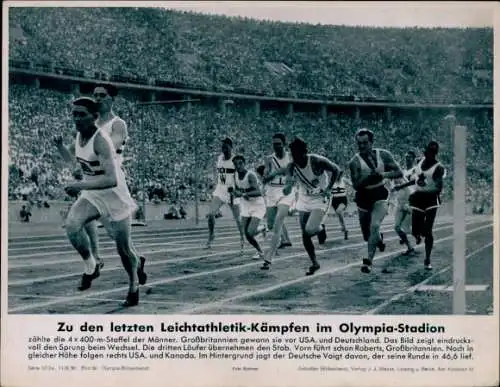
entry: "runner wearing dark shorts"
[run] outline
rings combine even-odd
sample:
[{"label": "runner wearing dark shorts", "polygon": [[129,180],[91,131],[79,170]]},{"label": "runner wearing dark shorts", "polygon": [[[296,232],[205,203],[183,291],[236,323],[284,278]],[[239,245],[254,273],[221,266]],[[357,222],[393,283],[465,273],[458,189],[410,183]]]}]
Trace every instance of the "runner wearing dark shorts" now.
[{"label": "runner wearing dark shorts", "polygon": [[363,264],[361,270],[364,273],[370,273],[373,260],[377,246],[381,252],[386,249],[383,240],[383,236],[380,232],[380,226],[387,213],[388,205],[389,192],[385,186],[385,180],[398,178],[402,176],[402,172],[398,164],[396,163],[392,154],[386,150],[373,148],[373,132],[367,129],[360,129],[356,135],[356,139],[359,151],[351,160],[349,165],[353,187],[356,191],[355,200],[358,210],[360,224],[364,240],[367,241],[368,249],[368,254],[367,258],[363,258]]}]

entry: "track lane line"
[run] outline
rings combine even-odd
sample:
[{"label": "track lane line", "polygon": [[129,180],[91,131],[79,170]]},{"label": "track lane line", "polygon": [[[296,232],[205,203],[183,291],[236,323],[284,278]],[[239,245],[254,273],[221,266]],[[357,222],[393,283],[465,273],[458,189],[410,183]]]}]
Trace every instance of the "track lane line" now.
[{"label": "track lane line", "polygon": [[[269,287],[250,292],[246,292],[242,294],[215,302],[206,304],[201,310],[221,305],[225,303],[239,299],[244,299],[257,295],[267,293],[274,290],[297,283],[305,282],[316,278],[320,276],[329,274],[346,269],[351,267],[360,266],[361,262],[356,262],[332,269],[319,272],[312,276],[304,276]],[[72,302],[90,297],[94,297],[128,290],[128,285],[126,286],[78,295],[65,297],[42,303],[36,303],[28,305],[22,305],[9,309],[9,313],[17,312],[64,303]],[[257,266],[262,264],[258,261],[232,267],[221,268],[213,270],[176,277],[163,278],[152,282],[148,284],[149,286],[162,285],[188,279],[200,277]],[[366,241],[361,243],[322,250],[318,251],[318,255],[326,253],[330,251],[340,251],[357,247],[366,246]],[[375,258],[373,261],[400,254],[406,250],[401,248],[395,252],[387,253]],[[281,258],[274,259],[275,262],[290,260],[289,259],[306,255],[305,251],[300,253],[294,254]],[[487,225],[478,227],[466,232],[467,235],[480,230],[492,227],[492,223]],[[434,243],[441,243],[453,239],[453,235],[438,240]],[[386,241],[398,239],[399,236],[387,238]],[[193,312],[189,310],[183,311],[176,312],[182,314]]]},{"label": "track lane line", "polygon": [[[183,309],[173,313],[177,314],[187,314],[210,310],[215,307],[219,307],[229,302],[238,300],[238,301],[259,295],[265,294],[289,286],[309,281],[318,277],[331,274],[357,266],[361,266],[361,262],[356,262],[328,270],[318,272],[311,276],[304,276],[287,281],[268,287],[262,289],[258,289],[254,291],[246,292],[214,302],[205,304],[204,306],[187,309]],[[374,261],[380,260],[398,255],[407,250],[405,249],[401,249],[393,252],[383,254],[375,257]],[[466,231],[466,235],[488,228],[492,227],[492,224],[485,226],[481,226],[468,231]],[[442,243],[451,240],[455,237],[452,234],[451,236],[435,240],[434,244]],[[422,246],[416,246],[417,249],[422,249]]]},{"label": "track lane line", "polygon": [[[147,267],[165,264],[174,264],[218,256],[222,256],[231,255],[236,256],[240,255],[238,250],[232,250],[227,252],[218,252],[210,254],[206,254],[195,256],[154,261],[147,261]],[[71,273],[54,275],[52,276],[29,278],[30,279],[15,280],[9,281],[8,286],[22,286],[36,283],[75,277],[80,276],[81,272],[73,272]],[[54,264],[77,262],[81,262],[81,259],[72,259],[68,260],[61,260],[50,262],[42,262],[38,264],[24,264],[11,269],[17,269],[30,268],[36,266],[42,267]],[[122,265],[116,264],[116,265],[102,269],[101,272],[113,271],[122,269]],[[440,231],[451,228],[453,226],[451,225],[438,228],[434,231]],[[355,237],[356,239],[362,236],[361,232],[351,234],[351,238]],[[329,242],[336,241],[344,242],[343,237],[328,240],[331,241]],[[103,256],[103,258],[117,258],[113,255],[111,256]],[[148,253],[155,253],[162,252],[164,251],[151,251]],[[318,248],[318,254],[325,249]],[[239,241],[230,244],[239,244]],[[393,240],[397,238],[393,238],[388,240]],[[387,231],[383,229],[382,231]]]},{"label": "track lane line", "polygon": [[[394,302],[404,297],[413,292],[417,291],[420,286],[425,285],[431,280],[444,273],[451,269],[454,265],[448,265],[438,271],[434,273],[428,277],[424,280],[408,288],[402,292],[395,295],[383,302],[374,308],[365,313],[365,315],[373,315],[377,313],[384,308]],[[491,242],[486,245],[479,248],[466,255],[466,261],[470,258],[489,248],[493,246],[493,242]]]}]

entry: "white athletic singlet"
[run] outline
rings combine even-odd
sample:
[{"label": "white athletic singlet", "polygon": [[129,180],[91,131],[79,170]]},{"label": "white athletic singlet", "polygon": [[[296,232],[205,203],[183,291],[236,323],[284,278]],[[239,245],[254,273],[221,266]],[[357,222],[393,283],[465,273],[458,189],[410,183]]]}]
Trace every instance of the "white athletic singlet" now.
[{"label": "white athletic singlet", "polygon": [[437,187],[436,181],[433,179],[433,175],[437,167],[441,165],[439,161],[426,171],[422,171],[422,166],[424,159],[417,164],[415,168],[415,177],[417,181],[423,177],[426,185],[422,186],[416,185],[415,188],[416,191],[423,192],[436,191]]},{"label": "white athletic singlet", "polygon": [[[366,178],[368,176],[372,173],[372,170],[358,152],[355,157],[359,158],[361,172],[360,170],[360,179]],[[378,168],[385,165],[380,154],[380,149],[374,149],[374,150],[376,154],[377,165],[374,167]],[[365,187],[365,189],[371,189],[379,187],[385,185],[384,179],[380,181],[382,182],[371,185]]]},{"label": "white athletic singlet", "polygon": [[[235,185],[236,187],[244,192],[248,191],[250,188],[249,178],[252,174],[258,182],[258,178],[256,174],[252,171],[248,170],[245,175],[241,181],[236,171],[235,176]],[[250,197],[252,198],[245,199],[243,200],[254,201],[262,197]]]},{"label": "white athletic singlet", "polygon": [[[114,159],[116,168],[117,180],[117,186],[110,188],[94,190],[83,190],[80,198],[85,199],[92,203],[103,217],[108,217],[115,221],[119,221],[129,216],[137,207],[131,196],[126,183],[125,176],[121,168],[117,159]],[[105,173],[95,152],[94,147],[95,138],[99,134],[106,140],[113,149],[112,141],[106,133],[98,129],[84,147],[80,145],[80,133],[77,133],[75,147],[75,155],[82,169],[84,181],[90,181],[94,180]]]},{"label": "white athletic singlet", "polygon": [[[122,121],[125,126],[126,124],[120,117],[116,116],[112,118],[112,119],[105,123],[101,125],[97,124],[97,119],[95,125],[109,136],[111,137],[112,130],[113,124],[117,121]],[[121,165],[123,161],[123,155],[125,144],[126,139],[124,139],[121,145],[117,150],[116,148],[116,157],[119,163],[119,165]]]},{"label": "white athletic singlet", "polygon": [[[405,170],[403,170],[403,176],[405,180],[406,178],[406,182],[416,179],[415,171],[416,167],[412,167],[412,168]],[[408,187],[409,194],[413,193],[415,190],[415,185],[413,185]]]},{"label": "white athletic singlet", "polygon": [[[278,158],[275,153],[269,156],[271,161],[271,169],[268,173],[272,173],[280,169],[286,167],[292,160],[292,159],[289,153],[285,152],[285,153],[282,159]],[[285,176],[277,176],[270,182],[267,184],[271,187],[276,187],[281,188],[285,186],[285,182],[286,178]]]},{"label": "white athletic singlet", "polygon": [[[251,197],[247,199],[242,198],[240,203],[241,209],[240,209],[242,217],[252,217],[260,219],[264,217],[266,211],[266,207],[264,199],[261,195],[257,197]],[[235,186],[244,192],[247,192],[250,188],[249,178],[252,174],[258,182],[257,174],[251,171],[247,171],[243,179],[239,179],[237,171],[234,175],[235,177]]]},{"label": "white athletic singlet", "polygon": [[[394,204],[399,205],[397,206],[403,207],[408,204],[409,197],[411,193],[410,189],[412,188],[410,187],[406,187],[397,191],[392,195],[391,196],[391,201],[394,200]],[[404,177],[393,180],[391,183],[391,186],[394,187],[405,184],[409,181]]]},{"label": "white athletic singlet", "polygon": [[[112,141],[106,133],[99,129],[98,129],[83,148],[80,144],[80,133],[77,133],[75,149],[75,155],[82,169],[84,181],[92,181],[97,176],[104,174],[104,171],[101,166],[98,157],[95,152],[94,147],[94,143],[96,136],[100,133],[104,139],[112,145]],[[125,187],[128,190],[121,167],[117,165],[117,188]]]},{"label": "white athletic singlet", "polygon": [[[276,176],[272,181],[267,184],[266,189],[266,204],[270,207],[275,207],[281,204],[291,206],[293,199],[292,194],[285,196],[283,192],[286,182],[286,176]],[[286,167],[292,160],[291,156],[288,152],[284,152],[284,156],[281,160],[274,153],[268,157],[270,157],[270,171],[267,173],[272,173],[279,169]]]},{"label": "white athletic singlet", "polygon": [[296,164],[294,164],[294,172],[298,182],[299,186],[298,188],[299,196],[321,196],[321,191],[327,187],[328,183],[328,176],[325,171],[320,176],[315,175],[312,169],[311,164],[311,155],[307,155],[307,164],[305,168],[301,168]]},{"label": "white athletic singlet", "polygon": [[233,161],[234,155],[229,160],[225,160],[223,154],[220,154],[218,158],[216,167],[217,169],[217,186],[230,187],[234,187],[234,183],[235,169]]}]

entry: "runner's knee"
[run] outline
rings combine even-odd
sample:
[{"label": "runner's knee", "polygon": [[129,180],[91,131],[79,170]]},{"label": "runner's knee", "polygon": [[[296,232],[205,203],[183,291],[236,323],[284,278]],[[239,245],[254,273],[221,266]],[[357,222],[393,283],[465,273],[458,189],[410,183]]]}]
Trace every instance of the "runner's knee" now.
[{"label": "runner's knee", "polygon": [[429,229],[425,227],[423,227],[421,235],[423,236],[421,237],[432,239],[433,237],[432,229]]},{"label": "runner's knee", "polygon": [[361,229],[363,236],[364,241],[367,242],[369,238],[370,234],[370,226],[367,224],[361,223]]},{"label": "runner's knee", "polygon": [[131,258],[135,257],[135,256],[130,245],[131,244],[126,243],[126,244],[118,242],[117,243],[117,251],[121,258]]},{"label": "runner's knee", "polygon": [[380,229],[381,223],[376,221],[374,221],[370,226],[370,234],[373,235],[378,233]]},{"label": "runner's knee", "polygon": [[319,226],[315,227],[314,227],[307,225],[306,226],[304,232],[307,236],[311,237],[318,233],[319,229]]},{"label": "runner's knee", "polygon": [[253,238],[256,232],[255,231],[255,230],[247,228],[246,230],[245,228],[245,235],[247,239],[249,239]]},{"label": "runner's knee", "polygon": [[70,216],[69,215],[65,222],[65,226],[66,232],[68,235],[77,233],[81,231],[83,229],[84,225],[80,220]]}]

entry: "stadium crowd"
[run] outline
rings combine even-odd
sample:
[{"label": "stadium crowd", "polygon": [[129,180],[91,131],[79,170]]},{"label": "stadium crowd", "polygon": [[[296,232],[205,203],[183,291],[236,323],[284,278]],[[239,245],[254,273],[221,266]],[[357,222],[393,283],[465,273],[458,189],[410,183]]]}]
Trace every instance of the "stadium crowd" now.
[{"label": "stadium crowd", "polygon": [[[11,65],[23,63],[28,67],[51,73],[74,71],[86,78],[278,96],[358,100],[367,98],[420,103],[488,103],[492,102],[493,29],[404,29],[309,25],[203,15],[158,9],[114,8],[9,8],[9,58]],[[262,156],[270,152],[270,136],[277,132],[304,137],[313,152],[327,156],[344,167],[356,151],[353,136],[355,129],[365,125],[376,132],[376,145],[390,150],[401,160],[409,145],[420,152],[428,138],[437,138],[442,144],[441,159],[449,170],[443,198],[449,200],[452,190],[452,150],[449,133],[443,133],[440,117],[427,111],[419,117],[395,113],[390,119],[363,111],[358,121],[352,114],[329,114],[325,119],[318,113],[295,112],[289,115],[274,109],[262,109],[257,118],[251,109],[231,104],[225,113],[203,103],[174,106],[151,105],[139,111],[132,96],[117,96],[114,110],[128,123],[130,138],[125,151],[125,166],[129,187],[138,200],[175,203],[193,199],[196,181],[201,200],[207,200],[211,192],[214,163],[222,136],[229,136],[236,140],[235,150],[243,153],[254,167],[261,163]],[[63,186],[72,176],[72,167],[65,165],[57,155],[52,142],[53,135],[63,134],[68,144],[75,134],[69,113],[72,94],[42,87],[12,83],[9,88],[9,198],[48,204],[48,200],[66,199]],[[484,114],[468,117],[468,200],[478,212],[491,210],[493,178],[492,119]]]},{"label": "stadium crowd", "polygon": [[434,103],[483,103],[492,101],[493,29],[419,29],[369,28],[297,24],[203,15],[179,12],[156,8],[145,9],[127,8],[9,8],[10,33],[9,60],[27,63],[29,67],[43,66],[45,71],[62,72],[64,68],[82,72],[86,78],[119,79],[141,83],[173,85],[183,87],[262,94],[274,96],[347,98],[355,100],[365,98]]},{"label": "stadium crowd", "polygon": [[[227,135],[235,139],[235,152],[243,152],[254,168],[262,163],[263,156],[271,152],[271,136],[276,132],[283,132],[290,138],[295,135],[303,137],[309,144],[312,152],[327,156],[345,168],[356,150],[353,134],[358,127],[365,126],[372,128],[376,134],[376,145],[391,150],[401,163],[404,154],[410,147],[421,153],[425,142],[432,138],[438,139],[442,147],[440,158],[449,171],[443,198],[448,200],[452,192],[452,146],[449,133],[443,130],[439,114],[426,113],[420,120],[413,116],[395,115],[389,122],[375,115],[362,115],[359,121],[347,114],[330,114],[324,119],[317,113],[296,112],[290,115],[274,110],[262,110],[259,117],[255,117],[251,110],[233,107],[222,113],[212,106],[194,103],[190,106],[170,107],[159,105],[149,105],[142,114],[134,109],[132,101],[120,96],[116,99],[114,110],[129,124],[129,139],[125,151],[125,165],[129,187],[137,199],[142,200],[143,194],[151,202],[181,203],[194,199],[194,187],[197,180],[201,200],[206,200],[211,193],[214,162],[220,150],[220,139]],[[43,202],[50,199],[66,199],[63,189],[65,181],[71,178],[72,170],[58,156],[52,141],[53,135],[62,134],[69,144],[75,133],[70,115],[71,94],[27,85],[12,84],[9,89],[9,198]],[[479,212],[491,209],[492,201],[493,152],[492,145],[492,121],[486,114],[469,117],[468,162],[468,186],[467,199]]]}]

